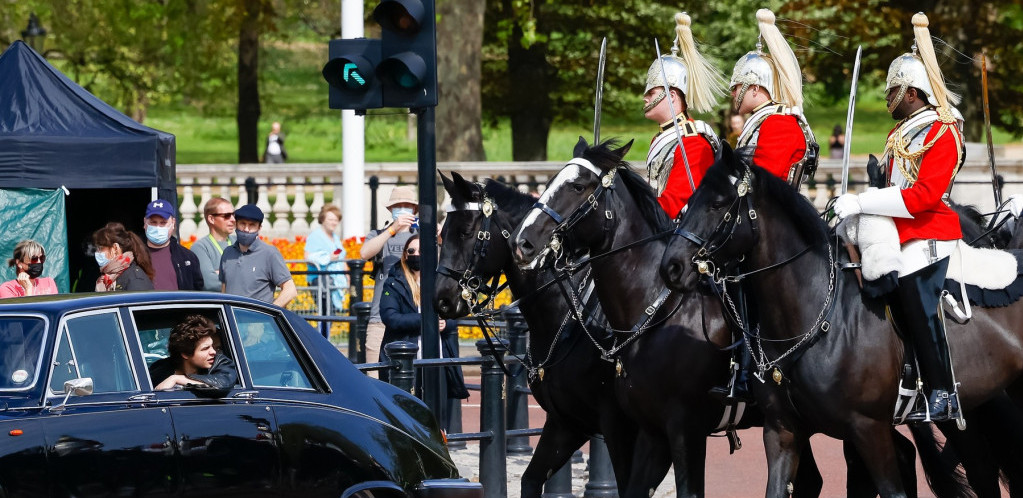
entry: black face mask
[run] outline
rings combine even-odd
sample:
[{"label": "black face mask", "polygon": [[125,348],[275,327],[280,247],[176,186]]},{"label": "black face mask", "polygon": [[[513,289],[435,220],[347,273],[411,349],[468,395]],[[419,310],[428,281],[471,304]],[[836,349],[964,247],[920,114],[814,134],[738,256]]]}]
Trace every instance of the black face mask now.
[{"label": "black face mask", "polygon": [[409,269],[413,271],[420,271],[421,267],[421,255],[409,255],[406,259],[406,263]]},{"label": "black face mask", "polygon": [[40,277],[43,271],[44,263],[33,263],[28,265],[26,272],[30,278],[35,279]]}]

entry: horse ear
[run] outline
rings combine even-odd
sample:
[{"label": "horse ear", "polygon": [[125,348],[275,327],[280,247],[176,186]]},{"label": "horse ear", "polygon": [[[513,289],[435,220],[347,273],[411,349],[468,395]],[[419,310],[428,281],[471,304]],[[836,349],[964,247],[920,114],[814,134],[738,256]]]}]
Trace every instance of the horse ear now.
[{"label": "horse ear", "polygon": [[454,198],[456,198],[464,202],[472,201],[474,191],[472,183],[462,177],[459,173],[452,171],[454,192],[450,192]]},{"label": "horse ear", "polygon": [[578,141],[574,148],[573,153],[573,157],[581,157],[585,151],[589,146],[586,141],[584,137],[580,136]]},{"label": "horse ear", "polygon": [[[454,185],[451,179],[446,176],[441,171],[437,171],[442,180],[443,185],[446,191],[451,195],[454,191]],[[457,175],[457,173],[452,172],[453,175]]]},{"label": "horse ear", "polygon": [[623,160],[631,148],[634,142],[634,138],[620,148],[614,150],[615,154],[619,157],[620,160]]}]

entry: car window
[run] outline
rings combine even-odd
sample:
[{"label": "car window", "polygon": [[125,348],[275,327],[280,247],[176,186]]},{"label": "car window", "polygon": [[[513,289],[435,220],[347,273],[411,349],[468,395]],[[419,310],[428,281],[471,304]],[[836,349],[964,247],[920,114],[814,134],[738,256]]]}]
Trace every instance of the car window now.
[{"label": "car window", "polygon": [[169,362],[168,341],[172,329],[187,317],[193,315],[201,315],[207,318],[215,325],[218,335],[216,342],[219,346],[216,351],[234,360],[234,355],[231,349],[231,341],[225,331],[224,320],[221,306],[202,306],[190,307],[176,306],[172,308],[165,307],[132,309],[131,313],[139,339],[140,344],[152,384],[156,385],[173,372],[173,363]]},{"label": "car window", "polygon": [[0,391],[14,391],[27,389],[35,385],[41,360],[46,324],[43,319],[34,317],[0,317]]},{"label": "car window", "polygon": [[55,394],[63,392],[63,383],[69,379],[89,377],[93,379],[94,393],[134,391],[139,389],[131,368],[119,317],[115,311],[75,316],[67,319],[61,329],[49,388]]},{"label": "car window", "polygon": [[259,387],[285,387],[312,388],[309,379],[303,370],[294,351],[273,316],[247,309],[235,308],[234,313],[253,385]]}]

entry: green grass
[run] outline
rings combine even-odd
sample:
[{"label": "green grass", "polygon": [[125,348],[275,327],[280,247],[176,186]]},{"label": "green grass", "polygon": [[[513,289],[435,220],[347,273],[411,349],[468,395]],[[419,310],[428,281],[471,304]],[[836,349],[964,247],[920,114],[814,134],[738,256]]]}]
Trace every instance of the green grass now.
[{"label": "green grass", "polygon": [[[266,48],[261,59],[263,74],[260,87],[263,111],[259,127],[260,144],[274,121],[282,121],[290,163],[342,162],[341,120],[339,111],[327,107],[327,86],[319,72],[327,57],[325,44],[296,42],[287,46],[273,45]],[[232,95],[214,106],[203,116],[193,107],[180,104],[154,106],[149,112],[146,125],[177,135],[177,163],[235,163],[237,159],[237,134]],[[416,161],[416,143],[407,139],[407,116],[398,110],[390,109],[366,116],[366,158],[367,162]],[[878,89],[863,87],[858,98],[852,145],[852,155],[878,154],[883,150],[885,137],[894,124]],[[656,130],[655,124],[641,119],[637,97],[637,108],[632,116],[603,116],[602,138],[616,137],[625,142],[634,138],[634,144],[626,159],[634,164],[643,164],[650,140]],[[827,156],[827,142],[834,124],[844,126],[846,115],[845,103],[816,105],[811,101],[807,106],[807,116],[821,146],[822,156]],[[552,160],[567,160],[579,136],[592,139],[591,123],[555,123],[552,127],[548,142],[548,157]],[[493,161],[510,161],[512,156],[510,124],[504,119],[495,126],[483,128],[486,159]],[[994,142],[998,144],[1019,142],[1000,130],[994,130]]]}]

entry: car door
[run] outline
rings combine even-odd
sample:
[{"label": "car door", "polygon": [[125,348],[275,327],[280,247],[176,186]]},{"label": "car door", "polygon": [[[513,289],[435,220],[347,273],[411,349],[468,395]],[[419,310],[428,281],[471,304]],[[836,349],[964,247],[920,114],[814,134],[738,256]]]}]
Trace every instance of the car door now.
[{"label": "car door", "polygon": [[[156,396],[160,403],[169,408],[175,431],[175,441],[179,451],[182,492],[184,496],[256,496],[276,493],[279,482],[280,469],[276,438],[276,424],[270,406],[255,399],[255,393],[240,382],[226,397],[217,399],[202,398],[187,390],[157,391]],[[222,305],[218,304],[174,304],[131,307],[131,319],[142,349],[147,370],[167,356],[167,340],[173,327],[191,315],[202,315],[215,324],[222,346],[217,352],[236,359],[234,337],[228,329]],[[150,385],[159,383],[163,379],[148,379]]]},{"label": "car door", "polygon": [[[71,314],[63,318],[58,328],[57,341],[49,371],[43,427],[52,482],[51,495],[80,497],[122,495],[171,496],[177,494],[178,478],[171,420],[168,410],[151,403],[152,395],[141,390],[138,374],[130,357],[122,321],[116,308]],[[64,404],[63,386],[66,381],[79,378],[92,378],[93,394],[69,397]]]}]

